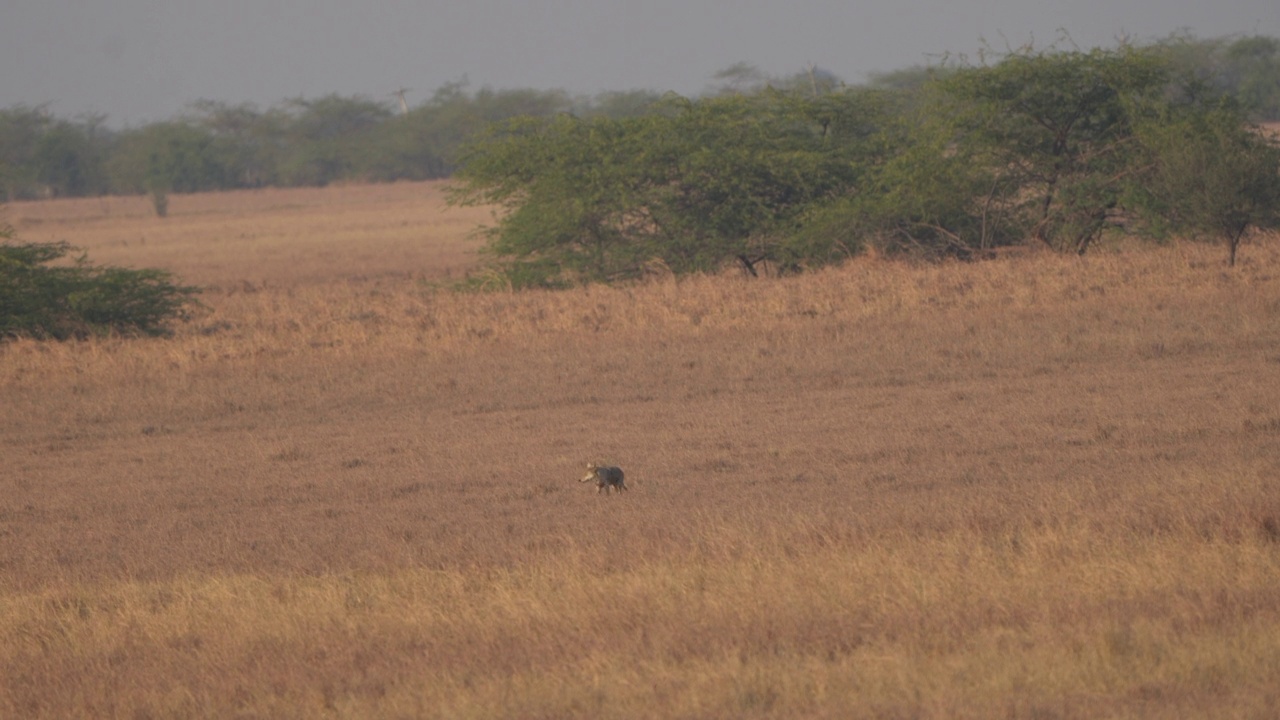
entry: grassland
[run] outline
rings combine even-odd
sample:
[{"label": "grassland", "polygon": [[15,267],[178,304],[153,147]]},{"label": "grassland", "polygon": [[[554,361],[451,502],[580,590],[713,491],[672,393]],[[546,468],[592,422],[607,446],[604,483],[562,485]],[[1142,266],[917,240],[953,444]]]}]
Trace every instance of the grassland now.
[{"label": "grassland", "polygon": [[[202,315],[165,339],[3,344],[0,356],[0,717],[1038,717],[1272,717],[1280,702],[1280,239],[1246,245],[1238,268],[1227,270],[1224,249],[1183,243],[1161,248],[1104,248],[1083,258],[1034,253],[977,264],[916,265],[871,258],[796,278],[699,277],[558,292],[459,294],[433,288],[470,267],[481,210],[441,210],[439,185],[403,185],[173,197],[168,220],[152,218],[144,198],[10,205],[6,216],[25,240],[70,239],[98,262],[164,267],[207,287]],[[606,497],[575,481],[590,458],[624,466],[630,493]]]}]

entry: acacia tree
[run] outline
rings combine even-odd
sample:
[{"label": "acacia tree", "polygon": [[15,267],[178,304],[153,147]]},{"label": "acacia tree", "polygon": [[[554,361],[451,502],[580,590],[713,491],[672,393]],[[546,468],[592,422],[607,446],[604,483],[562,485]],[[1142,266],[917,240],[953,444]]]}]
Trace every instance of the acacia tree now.
[{"label": "acacia tree", "polygon": [[1280,227],[1280,148],[1261,131],[1245,121],[1244,113],[1230,103],[1207,109],[1192,107],[1146,120],[1137,129],[1150,170],[1133,189],[1134,205],[1142,210],[1149,231],[1161,236],[1179,234],[1224,241],[1228,248],[1230,265],[1235,266],[1239,246],[1252,228],[1265,229]]},{"label": "acacia tree", "polygon": [[628,195],[635,191],[624,176],[629,166],[617,158],[624,153],[619,140],[627,136],[627,125],[602,119],[582,120],[565,115],[550,119],[520,118],[504,124],[469,150],[451,203],[492,204],[503,208],[498,223],[486,231],[489,241],[485,250],[513,285],[559,285],[581,278],[606,280],[627,269],[626,250],[631,246],[639,224],[627,224]]},{"label": "acacia tree", "polygon": [[[801,258],[799,248],[789,241],[811,203],[843,192],[867,166],[857,156],[868,152],[878,106],[869,95],[852,92],[812,98],[789,93],[767,92],[752,96],[725,96],[695,101],[671,95],[643,116],[621,118],[560,116],[547,120],[523,119],[509,123],[472,146],[465,158],[454,203],[499,204],[504,212],[490,232],[488,250],[513,284],[554,284],[636,277],[655,259],[677,273],[712,270],[727,262],[738,262],[754,274],[762,261],[790,264]],[[805,257],[818,258],[812,245],[802,250]]]},{"label": "acacia tree", "polygon": [[990,66],[958,69],[940,80],[942,90],[958,101],[955,117],[956,142],[961,151],[981,158],[1008,190],[1003,203],[1024,234],[1057,249],[1084,253],[1114,218],[1130,174],[1136,170],[1131,107],[1163,94],[1169,76],[1157,52],[1124,47],[1114,50],[1015,53]]},{"label": "acacia tree", "polygon": [[936,81],[918,87],[891,92],[876,140],[878,158],[867,167],[862,181],[834,200],[817,206],[798,233],[802,238],[843,237],[846,244],[872,245],[884,252],[936,256],[970,257],[985,250],[1022,240],[1009,209],[1019,188],[992,160],[990,147],[978,142],[959,142],[955,119],[962,109],[952,96],[939,91]]}]

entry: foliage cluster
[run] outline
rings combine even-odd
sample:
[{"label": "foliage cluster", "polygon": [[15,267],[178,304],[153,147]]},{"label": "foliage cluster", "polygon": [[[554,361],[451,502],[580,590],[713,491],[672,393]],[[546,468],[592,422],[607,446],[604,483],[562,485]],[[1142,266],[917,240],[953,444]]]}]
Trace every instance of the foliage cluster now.
[{"label": "foliage cluster", "polygon": [[[152,269],[132,269],[91,265],[82,255],[69,265],[47,266],[66,255],[72,248],[66,243],[5,243],[0,245],[0,339],[27,337],[60,339],[79,338],[112,332],[134,334],[164,334],[168,320],[181,316],[192,301],[197,288],[175,284],[168,272]],[[13,233],[5,227],[2,234],[7,241]]]},{"label": "foliage cluster", "polygon": [[755,95],[729,95],[697,101],[669,95],[645,115],[619,119],[564,115],[548,119],[522,118],[499,127],[471,146],[454,202],[502,206],[507,212],[491,231],[489,248],[513,284],[563,284],[581,280],[607,280],[637,276],[656,259],[675,273],[711,270],[729,257],[754,274],[760,261],[790,264],[815,255],[837,255],[845,251],[834,241],[819,244],[796,238],[805,213],[816,202],[858,182],[873,163],[880,144],[877,129],[886,113],[883,94],[873,91],[843,93],[814,98],[769,90]]},{"label": "foliage cluster", "polygon": [[[165,193],[270,186],[313,186],[334,182],[445,178],[457,168],[459,147],[489,123],[522,116],[547,118],[567,111],[579,116],[630,117],[646,114],[659,94],[644,90],[602,93],[594,97],[573,97],[562,91],[468,89],[465,79],[439,87],[423,102],[402,114],[390,95],[380,100],[362,96],[329,96],[291,99],[264,110],[251,105],[202,101],[193,105],[185,116],[126,129],[112,129],[102,115],[68,119],[51,116],[44,107],[16,106],[0,110],[0,201],[26,198],[150,193],[160,197]],[[1196,78],[1204,90],[1235,99],[1252,120],[1280,120],[1280,40],[1263,35],[1203,40],[1191,37],[1174,37],[1157,44],[1180,72]],[[843,86],[839,78],[814,66],[790,77],[772,78],[741,62],[717,73],[707,95],[758,94],[770,87],[824,94]],[[921,88],[933,74],[928,68],[908,68],[872,78],[869,87],[902,91]]]},{"label": "foliage cluster", "polygon": [[1280,38],[1259,35],[1210,39],[1200,39],[1179,34],[1157,44],[1179,73],[1194,78],[1203,89],[1215,94],[1234,98],[1254,121],[1280,121]]},{"label": "foliage cluster", "polygon": [[[657,264],[677,273],[708,270],[737,261],[753,274],[762,260],[778,270],[828,263],[869,243],[886,252],[967,257],[1029,241],[1081,255],[1104,234],[1129,232],[1159,239],[1170,234],[1226,239],[1234,264],[1236,247],[1249,229],[1280,224],[1280,148],[1250,124],[1247,109],[1186,69],[1167,44],[1091,51],[1019,50],[988,64],[952,64],[916,82],[856,88],[800,83],[688,100],[670,96],[647,115],[631,118],[523,118],[498,126],[469,146],[455,199],[457,203],[496,204],[506,210],[490,233],[490,251],[505,282],[515,285],[556,285],[639,276]],[[733,82],[751,74],[735,68]]]},{"label": "foliage cluster", "polygon": [[575,99],[560,91],[467,89],[465,81],[443,85],[425,102],[402,113],[387,103],[360,96],[330,95],[314,99],[295,98],[268,109],[208,101],[196,102],[185,117],[112,131],[100,115],[73,121],[50,116],[43,108],[18,106],[0,110],[0,200],[111,194],[156,194],[270,186],[318,186],[337,181],[380,181],[442,178],[454,171],[458,146],[487,123],[518,116],[550,116],[560,112],[617,116],[640,112],[658,95],[645,91],[606,93],[590,99]]}]

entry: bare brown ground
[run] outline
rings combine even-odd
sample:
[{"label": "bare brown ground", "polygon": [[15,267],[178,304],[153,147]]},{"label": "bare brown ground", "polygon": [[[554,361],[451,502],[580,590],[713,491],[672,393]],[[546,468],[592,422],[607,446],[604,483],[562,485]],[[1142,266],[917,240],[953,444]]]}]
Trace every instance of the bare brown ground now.
[{"label": "bare brown ground", "polygon": [[[468,267],[471,223],[441,215],[437,185],[175,198],[168,222],[103,201],[10,207],[23,239],[68,238],[98,261],[168,267],[210,287],[206,312],[169,339],[52,344],[15,341],[0,351],[0,716],[357,717],[1270,717],[1280,696],[1280,240],[1256,241],[1229,272],[1223,248],[1190,245],[1098,253],[1082,259],[1040,253],[985,263],[919,266],[869,259],[798,278],[753,280],[730,275],[551,293],[452,294],[422,285]],[[630,493],[606,497],[575,481],[593,458],[624,466]],[[218,228],[253,235],[210,250]]]}]

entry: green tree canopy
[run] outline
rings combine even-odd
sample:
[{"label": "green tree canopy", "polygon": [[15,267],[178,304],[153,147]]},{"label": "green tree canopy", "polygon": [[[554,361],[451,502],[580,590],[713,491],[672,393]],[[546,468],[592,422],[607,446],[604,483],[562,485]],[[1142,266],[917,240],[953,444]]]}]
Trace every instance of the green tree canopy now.
[{"label": "green tree canopy", "polygon": [[29,196],[35,193],[37,169],[34,160],[37,146],[50,121],[41,108],[17,106],[0,111],[0,200],[10,200]]},{"label": "green tree canopy", "polygon": [[11,243],[12,230],[2,227],[0,249],[0,340],[23,336],[36,338],[67,339],[109,333],[156,335],[167,332],[167,323],[185,313],[199,289],[175,284],[167,272],[150,269],[137,270],[92,265],[82,256],[69,266],[47,266],[73,249],[66,243]]},{"label": "green tree canopy", "polygon": [[956,100],[954,122],[961,154],[974,154],[1003,189],[995,204],[1015,225],[1010,234],[1034,238],[1057,249],[1084,252],[1108,225],[1124,191],[1124,180],[1133,170],[1133,107],[1160,96],[1168,84],[1168,71],[1156,53],[1134,48],[1085,52],[1019,51],[990,66],[961,68],[940,81],[942,91]]},{"label": "green tree canopy", "polygon": [[1150,170],[1133,190],[1136,207],[1147,223],[1143,230],[1162,237],[1173,234],[1223,241],[1228,247],[1230,265],[1235,265],[1239,246],[1250,230],[1280,227],[1280,145],[1244,120],[1244,112],[1231,103],[1207,109],[1177,108],[1144,121],[1137,129]]},{"label": "green tree canopy", "polygon": [[671,95],[645,115],[620,119],[563,115],[548,120],[522,119],[508,123],[473,145],[465,160],[454,202],[501,205],[505,212],[490,233],[489,249],[514,284],[547,284],[635,277],[656,260],[676,272],[709,270],[735,260],[753,272],[760,261],[790,263],[800,259],[788,240],[809,204],[842,192],[867,165],[879,106],[875,93],[851,92],[813,98],[773,91],[752,96],[729,95],[695,101]]},{"label": "green tree canopy", "polygon": [[55,196],[80,196],[100,194],[106,191],[106,180],[103,164],[104,146],[98,139],[104,132],[101,125],[102,118],[92,118],[80,124],[63,121],[54,122],[39,136],[31,162],[35,169],[36,180]]},{"label": "green tree canopy", "polygon": [[[1244,114],[1223,115],[1198,79],[1179,72],[1166,48],[1122,48],[1090,51],[1020,50],[989,64],[950,66],[902,89],[823,88],[812,69],[781,89],[732,91],[696,100],[671,96],[634,117],[572,116],[514,121],[479,139],[466,157],[455,202],[497,204],[504,210],[490,231],[488,250],[513,284],[557,284],[635,277],[656,260],[677,273],[711,270],[735,260],[754,273],[761,260],[785,267],[821,264],[870,242],[887,251],[970,257],[987,249],[1038,241],[1060,251],[1083,253],[1105,233],[1170,226],[1186,234],[1221,233],[1234,247],[1248,227],[1267,226],[1279,201],[1270,146],[1246,127]],[[721,73],[721,79],[740,85],[757,77],[755,69],[742,64]]]}]

